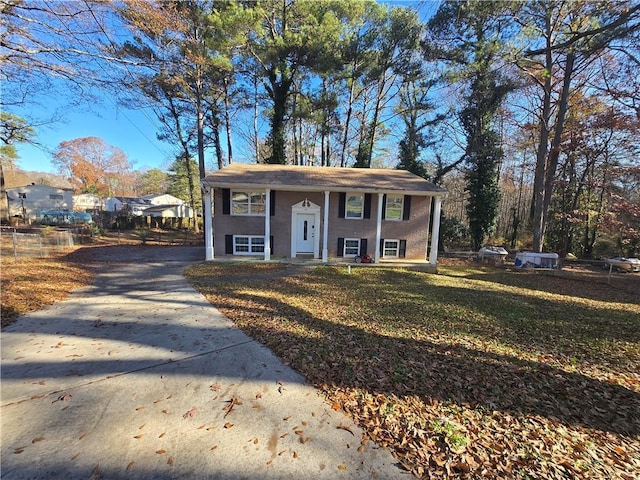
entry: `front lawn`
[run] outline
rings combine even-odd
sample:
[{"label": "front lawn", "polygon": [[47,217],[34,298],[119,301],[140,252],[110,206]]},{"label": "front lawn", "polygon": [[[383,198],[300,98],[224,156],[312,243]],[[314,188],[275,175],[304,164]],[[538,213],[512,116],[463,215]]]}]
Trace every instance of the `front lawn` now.
[{"label": "front lawn", "polygon": [[257,271],[254,280],[229,281],[219,265],[199,265],[187,271],[188,278],[220,310],[253,337],[261,341],[325,393],[330,403],[353,417],[368,432],[360,448],[367,448],[368,438],[387,446],[407,469],[422,478],[640,478],[640,275],[616,276],[609,286],[605,276],[578,272],[540,273],[458,267],[442,268],[439,275],[396,269],[361,268],[319,267],[305,275],[274,279]]}]

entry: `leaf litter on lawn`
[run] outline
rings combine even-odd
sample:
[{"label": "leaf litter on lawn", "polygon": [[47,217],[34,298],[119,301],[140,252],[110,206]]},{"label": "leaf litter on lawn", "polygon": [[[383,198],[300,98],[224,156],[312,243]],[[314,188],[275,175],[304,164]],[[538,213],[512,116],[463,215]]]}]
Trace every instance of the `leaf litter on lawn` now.
[{"label": "leaf litter on lawn", "polygon": [[617,293],[605,296],[599,284],[595,298],[589,298],[587,284],[579,275],[565,277],[561,293],[549,292],[545,274],[525,278],[500,272],[498,276],[481,272],[468,276],[461,269],[453,275],[436,275],[397,269],[353,269],[349,275],[344,268],[320,267],[305,275],[266,281],[211,282],[200,265],[197,277],[190,280],[219,309],[252,336],[265,344],[324,391],[331,405],[338,405],[361,425],[371,439],[389,448],[406,468],[420,478],[639,478],[640,470],[640,306]]}]

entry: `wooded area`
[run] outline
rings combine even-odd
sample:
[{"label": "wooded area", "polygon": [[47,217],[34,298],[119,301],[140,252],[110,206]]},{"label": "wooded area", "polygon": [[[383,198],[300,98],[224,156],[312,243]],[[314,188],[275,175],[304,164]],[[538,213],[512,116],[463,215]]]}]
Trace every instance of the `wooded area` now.
[{"label": "wooded area", "polygon": [[[410,7],[362,0],[150,1],[146,0],[54,2],[16,0],[1,3],[3,22],[2,48],[3,112],[13,112],[50,94],[62,78],[72,107],[98,89],[115,92],[128,107],[152,108],[163,127],[159,135],[175,148],[172,187],[195,207],[200,200],[198,181],[209,170],[240,161],[326,166],[404,168],[446,187],[451,193],[444,203],[443,242],[449,248],[497,243],[514,248],[544,249],[588,258],[608,254],[638,255],[640,248],[640,124],[640,4],[636,1],[469,1],[417,2]],[[32,140],[41,120],[2,113],[2,164],[16,160],[14,144]],[[132,173],[121,160],[108,176],[92,173],[95,178],[121,178]],[[147,185],[162,185],[161,172],[147,172]],[[109,188],[135,188],[136,181],[111,181]],[[79,192],[97,188],[77,178]],[[63,153],[73,139],[58,148]]]}]

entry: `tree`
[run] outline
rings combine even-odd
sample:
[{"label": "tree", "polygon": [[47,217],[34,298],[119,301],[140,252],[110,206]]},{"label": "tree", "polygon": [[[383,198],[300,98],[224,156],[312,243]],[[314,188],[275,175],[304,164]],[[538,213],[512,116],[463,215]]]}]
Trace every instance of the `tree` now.
[{"label": "tree", "polygon": [[500,68],[504,63],[504,56],[500,48],[509,34],[507,19],[513,4],[508,2],[476,2],[455,1],[442,4],[435,16],[428,22],[433,36],[432,42],[425,45],[428,57],[442,61],[447,66],[449,78],[454,78],[464,86],[462,106],[457,115],[465,136],[466,144],[464,153],[460,160],[465,163],[466,190],[469,194],[467,212],[474,249],[480,248],[486,236],[493,232],[499,204],[498,169],[503,157],[501,142],[496,123],[497,112],[507,94],[515,88],[513,81]]},{"label": "tree", "polygon": [[136,188],[138,195],[159,194],[167,193],[168,183],[168,174],[159,169],[155,168],[141,173],[137,176]]},{"label": "tree", "polygon": [[539,252],[543,250],[549,218],[549,212],[560,155],[562,151],[563,134],[568,113],[571,94],[575,88],[574,84],[580,72],[589,66],[609,48],[613,42],[627,37],[640,29],[640,5],[629,6],[628,2],[609,1],[605,2],[554,2],[539,1],[526,3],[517,18],[527,30],[535,33],[528,40],[534,46],[526,50],[520,62],[521,67],[542,91],[538,120],[540,132],[537,153],[533,197],[533,249]]},{"label": "tree", "polygon": [[59,144],[53,155],[53,163],[61,174],[66,175],[74,186],[77,193],[91,193],[106,196],[122,195],[126,190],[126,176],[130,170],[130,166],[126,154],[119,148],[106,144],[102,139],[95,137],[85,137],[69,141],[64,141]]},{"label": "tree", "polygon": [[187,159],[178,157],[170,166],[167,178],[168,184],[166,192],[185,201],[193,208],[195,212],[201,211],[202,207],[201,196],[195,194],[192,185],[198,182],[197,166],[197,162],[192,158]]}]

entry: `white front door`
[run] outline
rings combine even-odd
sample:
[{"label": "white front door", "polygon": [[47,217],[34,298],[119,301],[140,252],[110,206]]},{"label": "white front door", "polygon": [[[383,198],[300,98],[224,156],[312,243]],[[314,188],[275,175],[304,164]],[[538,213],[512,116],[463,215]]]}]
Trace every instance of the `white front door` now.
[{"label": "white front door", "polygon": [[296,253],[314,253],[314,241],[316,233],[315,219],[317,215],[313,214],[306,214],[300,213],[296,215],[297,219],[296,224]]}]

